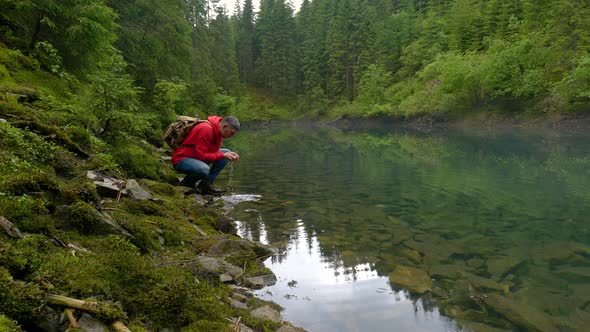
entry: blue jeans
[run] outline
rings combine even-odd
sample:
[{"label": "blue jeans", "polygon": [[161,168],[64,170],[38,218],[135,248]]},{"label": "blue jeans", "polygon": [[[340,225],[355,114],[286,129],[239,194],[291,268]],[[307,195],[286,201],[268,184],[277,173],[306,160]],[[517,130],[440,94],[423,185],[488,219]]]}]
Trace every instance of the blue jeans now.
[{"label": "blue jeans", "polygon": [[[223,158],[212,163],[211,167],[205,162],[192,158],[184,158],[173,167],[178,171],[187,174],[182,183],[187,186],[194,187],[196,182],[205,178],[212,184],[229,161],[227,158]],[[230,149],[221,148],[219,152],[230,152]]]}]

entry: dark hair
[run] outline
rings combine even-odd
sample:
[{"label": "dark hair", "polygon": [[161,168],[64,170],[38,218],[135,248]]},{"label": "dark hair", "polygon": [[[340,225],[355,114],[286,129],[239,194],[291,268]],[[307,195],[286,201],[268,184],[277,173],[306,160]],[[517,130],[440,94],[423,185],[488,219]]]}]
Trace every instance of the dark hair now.
[{"label": "dark hair", "polygon": [[223,121],[228,124],[231,128],[237,131],[241,130],[240,129],[240,123],[238,119],[234,116],[228,116],[223,118]]}]

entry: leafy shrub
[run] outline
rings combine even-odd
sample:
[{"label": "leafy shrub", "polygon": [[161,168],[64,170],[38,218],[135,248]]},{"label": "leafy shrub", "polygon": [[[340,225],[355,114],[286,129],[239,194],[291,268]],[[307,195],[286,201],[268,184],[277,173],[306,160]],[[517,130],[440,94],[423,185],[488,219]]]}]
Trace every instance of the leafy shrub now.
[{"label": "leafy shrub", "polygon": [[496,40],[491,43],[488,53],[489,58],[486,67],[483,69],[486,74],[483,80],[484,85],[487,90],[498,96],[521,97],[533,97],[538,95],[544,90],[546,83],[544,77],[545,71],[544,67],[549,60],[549,50],[539,46],[533,39],[524,39],[513,43],[509,43],[504,41]]},{"label": "leafy shrub", "polygon": [[556,86],[554,90],[558,95],[569,99],[575,99],[588,100],[590,97],[590,56],[586,55],[577,59],[575,68],[566,75]]}]

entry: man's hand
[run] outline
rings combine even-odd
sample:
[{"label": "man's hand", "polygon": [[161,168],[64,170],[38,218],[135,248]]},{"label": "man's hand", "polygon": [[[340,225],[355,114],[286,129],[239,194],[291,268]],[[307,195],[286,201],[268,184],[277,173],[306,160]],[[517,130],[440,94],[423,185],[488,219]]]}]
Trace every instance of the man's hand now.
[{"label": "man's hand", "polygon": [[224,155],[225,158],[231,161],[239,160],[239,158],[240,158],[238,154],[234,152],[225,152]]}]

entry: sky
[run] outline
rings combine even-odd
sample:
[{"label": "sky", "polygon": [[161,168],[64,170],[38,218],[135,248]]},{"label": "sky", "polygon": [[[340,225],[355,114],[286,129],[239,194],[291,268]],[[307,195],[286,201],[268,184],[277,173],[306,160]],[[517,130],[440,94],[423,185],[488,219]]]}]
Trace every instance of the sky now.
[{"label": "sky", "polygon": [[[220,0],[220,4],[225,6],[227,10],[229,15],[232,15],[235,7],[236,0]],[[301,5],[302,1],[303,0],[286,0],[291,2],[296,13],[298,11]],[[260,0],[251,0],[253,1],[254,11],[257,12],[259,8],[259,6]],[[242,7],[244,2],[244,0],[240,0],[240,7]]]}]

